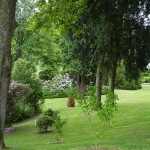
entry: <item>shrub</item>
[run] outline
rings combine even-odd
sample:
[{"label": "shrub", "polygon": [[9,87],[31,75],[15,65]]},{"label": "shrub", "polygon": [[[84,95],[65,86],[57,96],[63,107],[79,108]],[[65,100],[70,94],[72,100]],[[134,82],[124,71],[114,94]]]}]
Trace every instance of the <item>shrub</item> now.
[{"label": "shrub", "polygon": [[14,107],[14,112],[15,113],[11,114],[13,119],[12,121],[14,122],[22,120],[33,116],[34,114],[34,109],[30,106],[26,104],[21,103],[17,103]]},{"label": "shrub", "polygon": [[117,88],[127,90],[134,90],[141,89],[141,87],[140,83],[136,82],[132,80],[133,81],[125,81],[122,85],[118,85]]},{"label": "shrub", "polygon": [[150,83],[150,77],[143,77],[142,82],[145,83]]},{"label": "shrub", "polygon": [[14,66],[12,72],[12,80],[17,81],[20,83],[27,84],[29,84],[32,79],[36,77],[35,76],[36,68],[29,62],[23,59],[21,59],[19,58],[14,64]]},{"label": "shrub", "polygon": [[12,79],[19,82],[19,83],[28,84],[29,88],[29,93],[26,97],[26,103],[30,105],[34,108],[35,112],[39,112],[40,110],[40,106],[44,101],[43,92],[42,87],[39,80],[36,78],[35,74],[36,70],[34,66],[29,62],[23,59],[18,59],[15,63],[13,68],[12,75]]},{"label": "shrub", "polygon": [[55,77],[51,80],[45,81],[43,83],[43,89],[45,98],[54,98],[67,97],[67,89],[72,86],[72,79],[69,78],[69,75],[60,75]]},{"label": "shrub", "polygon": [[[19,120],[24,118],[20,112],[19,110],[22,108],[18,109],[19,105],[24,108],[28,107],[30,107],[25,104],[26,98],[29,94],[29,87],[28,85],[20,84],[16,82],[12,81],[9,87],[9,88],[7,100],[6,113],[6,125],[10,126],[12,122],[14,122],[19,121]],[[34,113],[30,113],[31,115]]]},{"label": "shrub", "polygon": [[46,115],[52,117],[54,121],[55,121],[58,116],[59,112],[60,111],[54,111],[51,109],[49,109],[45,111],[41,114]]},{"label": "shrub", "polygon": [[122,63],[121,66],[120,65],[117,69],[116,76],[116,83],[115,81],[116,88],[120,89],[129,90],[136,90],[141,88],[140,82],[139,81],[131,80],[130,81],[126,79],[125,71],[125,67]]},{"label": "shrub", "polygon": [[55,121],[53,126],[55,131],[55,138],[58,144],[61,140],[62,135],[63,137],[63,131],[62,130],[63,126],[67,123],[67,120],[62,120],[60,116],[58,117],[57,117]]},{"label": "shrub", "polygon": [[33,79],[30,83],[29,89],[30,91],[29,95],[27,96],[26,103],[30,105],[34,108],[35,112],[40,112],[41,105],[44,103],[44,97],[43,92],[40,81],[36,79]]},{"label": "shrub", "polygon": [[25,84],[21,84],[17,82],[13,81],[10,83],[8,94],[8,98],[6,99],[8,99],[8,103],[10,103],[16,100],[17,101],[24,102],[27,95],[29,95],[29,85]]},{"label": "shrub", "polygon": [[141,73],[141,77],[142,83],[150,83],[150,72],[146,71],[146,72]]},{"label": "shrub", "polygon": [[51,128],[54,122],[53,118],[47,115],[42,115],[40,116],[39,116],[36,122],[36,126],[38,127],[41,132],[45,132],[49,130],[48,129],[50,126]]}]

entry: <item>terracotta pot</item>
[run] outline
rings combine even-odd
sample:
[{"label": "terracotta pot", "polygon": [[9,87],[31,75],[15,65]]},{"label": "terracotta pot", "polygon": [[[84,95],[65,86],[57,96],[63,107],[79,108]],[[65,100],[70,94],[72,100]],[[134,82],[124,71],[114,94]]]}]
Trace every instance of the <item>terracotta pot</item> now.
[{"label": "terracotta pot", "polygon": [[75,103],[74,99],[69,97],[67,102],[67,106],[70,107],[75,107]]}]

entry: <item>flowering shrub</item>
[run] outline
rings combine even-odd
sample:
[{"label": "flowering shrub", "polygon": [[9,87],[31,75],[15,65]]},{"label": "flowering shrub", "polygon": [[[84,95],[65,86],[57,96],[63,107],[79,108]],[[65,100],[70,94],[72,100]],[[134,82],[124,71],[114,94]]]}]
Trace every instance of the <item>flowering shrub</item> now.
[{"label": "flowering shrub", "polygon": [[43,89],[45,97],[48,98],[64,97],[67,97],[67,89],[71,87],[72,85],[72,79],[69,78],[69,75],[60,75],[55,77],[51,80],[45,81],[43,83]]},{"label": "flowering shrub", "polygon": [[29,93],[29,88],[28,84],[19,84],[18,82],[12,81],[9,87],[8,96],[8,103],[13,101],[17,100],[21,102],[23,102],[25,99],[25,95],[28,95]]},{"label": "flowering shrub", "polygon": [[[21,110],[23,110],[25,111],[26,108],[28,108],[28,111],[25,112],[27,112],[31,110],[31,107],[30,107],[26,105],[25,104],[26,98],[29,94],[29,86],[26,84],[20,84],[16,82],[12,81],[14,82],[11,82],[8,93],[7,101],[6,112],[6,124],[9,125],[13,122],[15,122],[24,118],[27,115],[22,116]],[[22,106],[22,109],[21,108]]]}]

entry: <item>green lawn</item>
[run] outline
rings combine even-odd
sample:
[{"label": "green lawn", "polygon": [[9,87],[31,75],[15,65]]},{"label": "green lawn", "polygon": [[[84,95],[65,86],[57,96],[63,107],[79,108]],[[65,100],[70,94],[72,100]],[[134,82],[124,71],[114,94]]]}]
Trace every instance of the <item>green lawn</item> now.
[{"label": "green lawn", "polygon": [[[102,127],[103,125],[93,114],[93,123],[95,127],[100,127],[103,133],[100,140],[100,146],[105,147],[114,147],[119,148],[123,150],[150,150],[150,86],[144,86],[141,90],[133,91],[119,90],[115,90],[119,97],[118,105],[118,110],[115,114],[113,119],[114,127],[107,127],[109,126]],[[64,127],[63,132],[64,130],[64,135],[63,139],[64,143],[60,144],[51,144],[54,140],[54,133],[40,134],[35,126],[35,122],[36,118],[33,118],[20,123],[15,124],[14,126],[16,129],[11,133],[5,136],[5,141],[7,146],[12,150],[64,150],[77,148],[84,147],[88,147],[93,146],[94,141],[93,139],[94,135],[89,124],[82,111],[78,105],[74,108],[67,108],[66,104],[67,98],[60,98],[58,99],[50,99],[46,100],[45,105],[44,103],[43,109],[51,108],[55,110],[60,110],[62,117],[68,119],[68,124]]]}]

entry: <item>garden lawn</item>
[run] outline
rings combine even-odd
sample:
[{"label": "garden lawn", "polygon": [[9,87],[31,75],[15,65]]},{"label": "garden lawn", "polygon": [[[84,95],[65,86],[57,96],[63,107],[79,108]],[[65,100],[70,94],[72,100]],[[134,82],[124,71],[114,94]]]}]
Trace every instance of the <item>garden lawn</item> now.
[{"label": "garden lawn", "polygon": [[[113,126],[109,127],[97,119],[96,115],[93,112],[93,125],[95,130],[99,128],[101,132],[99,143],[100,147],[111,147],[118,148],[122,150],[150,150],[150,86],[145,86],[140,90],[133,91],[119,90],[115,90],[119,97],[118,106],[118,111],[114,115],[113,121]],[[36,117],[13,125],[15,128],[15,130],[5,136],[5,141],[10,150],[66,150],[68,149],[72,150],[77,149],[83,147],[93,147],[95,139],[94,141],[95,134],[92,129],[84,114],[78,104],[77,104],[75,108],[67,108],[66,104],[67,100],[66,98],[60,98],[56,99],[47,99],[44,104],[43,109],[44,110],[51,108],[55,110],[60,110],[62,118],[69,120],[67,124],[63,129],[64,135],[63,139],[62,139],[64,143],[60,144],[50,144],[55,141],[54,136],[54,132],[52,133],[40,134],[35,126]]]}]

